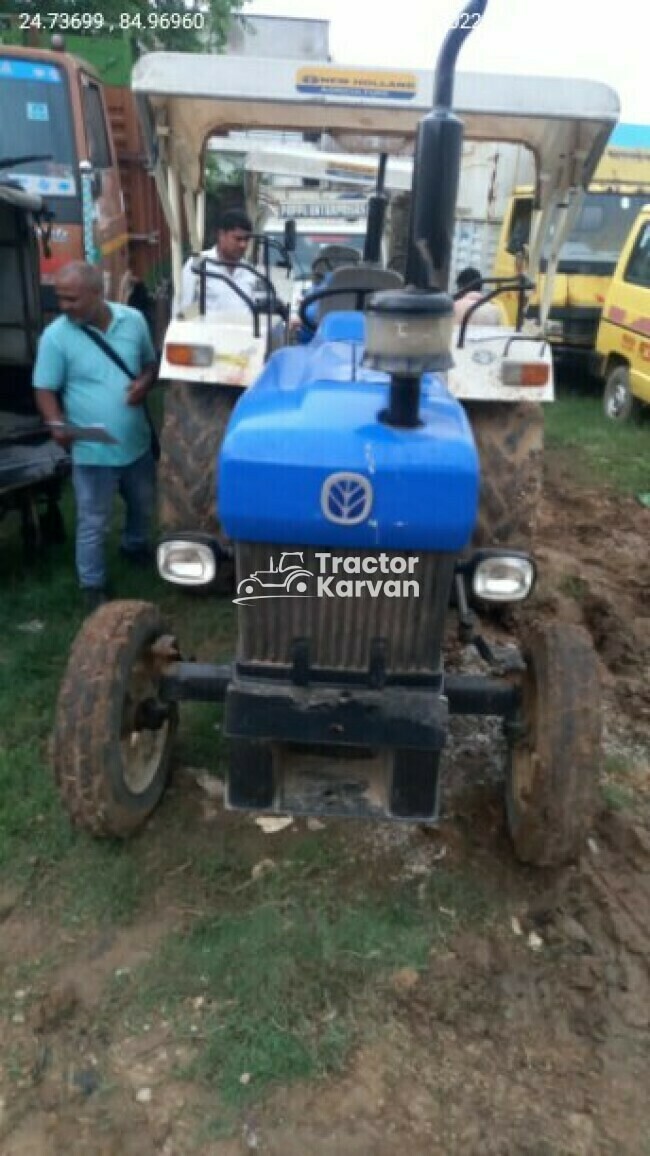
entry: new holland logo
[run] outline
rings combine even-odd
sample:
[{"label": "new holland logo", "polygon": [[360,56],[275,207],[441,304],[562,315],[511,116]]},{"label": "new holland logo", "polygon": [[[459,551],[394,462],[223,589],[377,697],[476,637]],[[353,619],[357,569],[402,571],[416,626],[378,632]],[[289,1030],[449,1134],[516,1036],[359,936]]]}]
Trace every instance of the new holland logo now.
[{"label": "new holland logo", "polygon": [[357,525],[366,520],[371,512],[373,500],[373,491],[370,481],[362,475],[351,472],[338,472],[329,476],[324,483],[321,492],[321,508],[325,518],[335,524],[350,526]]}]

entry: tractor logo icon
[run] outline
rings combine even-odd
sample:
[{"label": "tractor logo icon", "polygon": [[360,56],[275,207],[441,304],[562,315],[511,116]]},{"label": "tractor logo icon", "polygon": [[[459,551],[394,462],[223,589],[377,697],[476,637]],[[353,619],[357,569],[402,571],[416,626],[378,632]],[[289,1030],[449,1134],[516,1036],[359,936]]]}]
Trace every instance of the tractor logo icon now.
[{"label": "tractor logo icon", "polygon": [[373,492],[371,484],[363,475],[351,472],[339,472],[329,476],[323,485],[321,493],[321,507],[323,515],[332,523],[350,526],[357,525],[367,519],[371,511],[373,500]]},{"label": "tractor logo icon", "polygon": [[271,557],[268,570],[256,571],[239,582],[237,589],[237,597],[233,602],[240,604],[262,599],[284,597],[309,597],[309,581],[314,577],[313,573],[304,567],[303,552],[283,552],[276,567]]}]

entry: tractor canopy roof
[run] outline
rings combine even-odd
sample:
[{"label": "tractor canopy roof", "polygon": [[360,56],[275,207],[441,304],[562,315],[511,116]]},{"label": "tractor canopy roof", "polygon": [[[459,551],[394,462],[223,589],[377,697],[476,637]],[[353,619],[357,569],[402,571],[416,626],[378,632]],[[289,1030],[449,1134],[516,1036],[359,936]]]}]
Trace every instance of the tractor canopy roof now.
[{"label": "tractor canopy roof", "polygon": [[[234,130],[325,133],[344,152],[411,156],[418,122],[432,106],[434,79],[432,71],[362,68],[346,65],[248,57],[156,52],[141,57],[134,66],[132,81],[152,160],[174,170],[184,188],[195,192],[201,189],[204,147],[209,137]],[[464,124],[465,140],[509,141],[527,146],[535,155],[539,204],[543,207],[557,189],[587,187],[619,115],[617,92],[600,82],[565,78],[456,73],[453,107]]]}]

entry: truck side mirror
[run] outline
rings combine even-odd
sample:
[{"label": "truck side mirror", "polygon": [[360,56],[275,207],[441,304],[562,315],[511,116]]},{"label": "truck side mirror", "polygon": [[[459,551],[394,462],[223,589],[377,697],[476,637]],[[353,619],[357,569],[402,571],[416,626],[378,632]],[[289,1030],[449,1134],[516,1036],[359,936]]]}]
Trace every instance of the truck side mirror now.
[{"label": "truck side mirror", "polygon": [[290,219],[285,222],[284,229],[284,248],[289,252],[295,252],[297,240],[296,233],[296,223],[294,219]]},{"label": "truck side mirror", "polygon": [[51,258],[51,242],[52,225],[55,215],[44,203],[42,211],[37,218],[38,232],[42,253],[45,259]]},{"label": "truck side mirror", "polygon": [[505,250],[511,255],[516,257],[521,252],[527,248],[530,240],[532,217],[532,206],[522,202],[516,205],[513,217],[513,222],[509,238]]},{"label": "truck side mirror", "polygon": [[506,250],[511,256],[516,257],[521,253],[526,246],[526,242],[525,235],[520,230],[516,230],[506,246]]}]

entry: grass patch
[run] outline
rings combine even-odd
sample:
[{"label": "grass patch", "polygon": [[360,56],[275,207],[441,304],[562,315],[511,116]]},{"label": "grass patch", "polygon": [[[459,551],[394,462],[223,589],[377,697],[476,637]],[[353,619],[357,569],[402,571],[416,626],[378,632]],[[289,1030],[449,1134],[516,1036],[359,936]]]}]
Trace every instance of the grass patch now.
[{"label": "grass patch", "polygon": [[589,586],[579,575],[570,574],[564,576],[559,583],[559,589],[564,594],[578,602],[582,602],[585,596],[589,591]]},{"label": "grass patch", "polygon": [[545,437],[548,445],[570,450],[577,475],[585,482],[608,483],[621,492],[632,495],[650,489],[650,471],[648,466],[650,451],[650,424],[646,422],[639,425],[631,424],[619,426],[603,417],[601,399],[585,396],[565,395],[559,396],[555,403],[544,407],[545,421]]},{"label": "grass patch", "polygon": [[[53,903],[63,919],[117,921],[131,918],[152,884],[152,872],[137,840],[126,855],[120,844],[100,843],[72,831],[54,786],[48,752],[59,686],[67,663],[70,646],[84,619],[76,580],[73,537],[74,518],[72,496],[68,490],[62,505],[69,541],[52,549],[32,567],[24,566],[17,519],[10,515],[0,523],[0,580],[3,592],[0,610],[0,878],[21,880],[27,897],[37,903]],[[157,602],[183,643],[184,655],[224,661],[232,654],[234,610],[227,600],[187,598],[160,581],[156,575],[131,568],[119,558],[117,518],[109,546],[109,571],[118,596]],[[179,762],[218,771],[221,747],[221,708],[189,703],[184,711],[178,753]],[[166,852],[175,863],[181,851],[170,841]]]},{"label": "grass patch", "polygon": [[650,770],[647,759],[618,754],[609,754],[605,759],[603,771],[602,794],[607,806],[616,811],[627,811],[641,814],[650,804]]},{"label": "grass patch", "polygon": [[606,804],[610,809],[618,812],[625,811],[636,811],[638,808],[638,801],[634,793],[631,789],[624,787],[617,783],[605,783],[602,788],[602,794]]},{"label": "grass patch", "polygon": [[[64,909],[64,916],[67,922],[101,921],[108,923],[122,923],[131,919],[146,896],[152,891],[153,875],[143,870],[142,856],[125,849],[123,844],[115,842],[97,842],[83,835],[75,839],[74,846],[57,874],[55,886]],[[83,886],[79,886],[79,877],[83,878]]]},{"label": "grass patch", "polygon": [[69,826],[62,813],[38,745],[33,740],[13,749],[0,751],[0,869],[18,877],[31,876],[37,863],[54,863],[71,848],[72,839]]},{"label": "grass patch", "polygon": [[385,1021],[389,975],[400,968],[425,969],[431,949],[467,923],[480,928],[490,916],[491,907],[477,880],[440,872],[423,885],[393,883],[370,892],[366,885],[344,886],[348,865],[339,854],[329,858],[339,866],[310,882],[305,870],[312,860],[304,853],[304,847],[256,885],[254,896],[237,904],[237,909],[199,920],[187,935],[171,937],[162,945],[154,961],[135,974],[121,1009],[130,1018],[149,1019],[153,1013],[172,1019],[179,1034],[193,1044],[195,1056],[185,1074],[214,1086],[225,1105],[234,1106],[258,1096],[265,1087],[340,1069],[351,1047]]},{"label": "grass patch", "polygon": [[232,1110],[225,1110],[218,1116],[214,1116],[208,1119],[203,1119],[196,1130],[195,1137],[195,1142],[197,1146],[231,1139],[241,1125],[237,1116]]},{"label": "grass patch", "polygon": [[222,704],[185,703],[182,706],[181,720],[176,740],[176,761],[181,765],[205,769],[211,772],[217,771],[221,764],[224,746],[222,732],[223,710]]},{"label": "grass patch", "polygon": [[628,777],[633,773],[633,768],[631,765],[629,756],[617,753],[613,754],[609,754],[605,757],[604,764],[605,774],[609,777],[617,778]]}]

